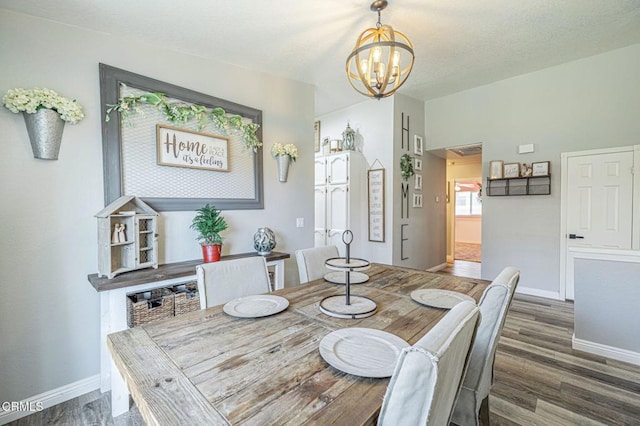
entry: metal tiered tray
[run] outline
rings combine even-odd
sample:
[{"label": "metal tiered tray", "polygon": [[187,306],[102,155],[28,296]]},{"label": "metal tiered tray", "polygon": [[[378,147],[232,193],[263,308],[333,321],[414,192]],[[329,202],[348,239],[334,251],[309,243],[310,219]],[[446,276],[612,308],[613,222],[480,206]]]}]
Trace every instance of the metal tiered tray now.
[{"label": "metal tiered tray", "polygon": [[369,267],[369,261],[362,259],[350,257],[350,245],[353,239],[353,233],[348,230],[343,233],[342,239],[346,246],[346,257],[339,257],[327,259],[325,263],[327,268],[338,271],[344,271],[345,275],[345,295],[328,296],[321,301],[319,305],[320,311],[330,316],[338,318],[354,319],[365,318],[373,315],[377,308],[377,304],[371,299],[367,297],[350,294],[351,281],[350,276],[352,271]]}]

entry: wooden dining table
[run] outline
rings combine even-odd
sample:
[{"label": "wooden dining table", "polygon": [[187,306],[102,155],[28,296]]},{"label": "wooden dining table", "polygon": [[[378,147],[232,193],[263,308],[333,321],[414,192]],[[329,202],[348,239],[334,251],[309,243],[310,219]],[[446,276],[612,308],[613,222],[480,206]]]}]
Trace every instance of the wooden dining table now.
[{"label": "wooden dining table", "polygon": [[345,286],[328,283],[322,279],[271,293],[287,298],[289,305],[285,311],[268,317],[249,319],[229,316],[218,306],[108,335],[108,347],[114,362],[143,418],[149,425],[206,424],[251,424],[256,425],[279,424],[343,424],[348,425],[375,424],[389,379],[359,377],[342,372],[330,366],[319,354],[319,344],[322,338],[333,331],[348,327],[366,327],[390,332],[413,344],[432,328],[445,314],[447,310],[428,307],[411,300],[410,293],[417,289],[446,289],[468,294],[478,301],[488,282],[481,280],[457,277],[374,263],[366,272],[370,278],[368,282],[351,286],[351,294],[369,297],[377,303],[377,312],[370,317],[359,319],[343,319],[327,316],[318,309],[319,302],[325,297],[345,293]]}]

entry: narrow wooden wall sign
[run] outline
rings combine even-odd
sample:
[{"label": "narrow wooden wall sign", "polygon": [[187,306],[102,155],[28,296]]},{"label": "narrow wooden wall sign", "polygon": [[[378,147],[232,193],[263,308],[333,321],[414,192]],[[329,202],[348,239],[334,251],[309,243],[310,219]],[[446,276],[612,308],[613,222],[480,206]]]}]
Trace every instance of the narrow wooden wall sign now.
[{"label": "narrow wooden wall sign", "polygon": [[385,171],[382,167],[381,169],[372,169],[368,170],[368,240],[374,242],[385,242],[385,193],[384,189],[385,183]]}]

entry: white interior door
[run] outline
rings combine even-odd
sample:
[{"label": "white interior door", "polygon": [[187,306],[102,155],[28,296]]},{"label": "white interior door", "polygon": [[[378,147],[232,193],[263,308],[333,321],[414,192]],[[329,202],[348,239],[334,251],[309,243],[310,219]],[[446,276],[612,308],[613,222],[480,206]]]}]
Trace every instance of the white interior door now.
[{"label": "white interior door", "polygon": [[[633,183],[633,167],[634,157],[632,151],[626,151],[589,155],[572,156],[567,158],[566,231],[567,242],[565,246],[567,251],[573,247],[611,248],[618,249],[632,249]],[[572,258],[565,252],[566,296],[569,300],[574,298]]]}]

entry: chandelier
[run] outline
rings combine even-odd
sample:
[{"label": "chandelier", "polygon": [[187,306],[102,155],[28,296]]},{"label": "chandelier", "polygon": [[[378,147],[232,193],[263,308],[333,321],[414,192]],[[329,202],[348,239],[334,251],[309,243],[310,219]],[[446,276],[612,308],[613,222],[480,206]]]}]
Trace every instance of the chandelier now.
[{"label": "chandelier", "polygon": [[390,96],[406,81],[412,69],[414,61],[414,54],[412,44],[404,34],[393,30],[392,26],[380,24],[381,12],[389,3],[385,0],[377,0],[371,4],[370,9],[378,14],[378,20],[375,28],[369,28],[360,34],[353,50],[346,61],[346,70],[350,84],[357,91],[363,95],[379,99]]}]

